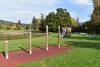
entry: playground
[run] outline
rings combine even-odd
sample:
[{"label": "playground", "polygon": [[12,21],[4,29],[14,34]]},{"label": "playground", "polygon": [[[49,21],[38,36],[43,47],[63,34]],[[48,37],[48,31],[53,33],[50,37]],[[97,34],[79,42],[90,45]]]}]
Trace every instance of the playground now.
[{"label": "playground", "polygon": [[[99,66],[100,55],[99,51],[100,53],[100,35],[95,35],[95,39],[89,38],[89,36],[87,35],[83,35],[76,33],[72,33],[70,37],[61,37],[60,26],[58,26],[58,33],[51,33],[49,34],[48,26],[46,26],[46,31],[45,35],[37,37],[31,37],[30,34],[32,35],[32,34],[30,31],[28,34],[28,38],[21,39],[7,40],[6,41],[2,40],[0,42],[0,49],[1,53],[0,54],[0,61],[3,61],[1,62],[0,63],[0,67],[6,66],[9,67],[14,67],[18,66],[19,67],[31,67],[35,66],[36,67],[44,67],[44,65],[50,67],[61,67],[62,65],[66,67],[67,66],[78,67],[82,66],[84,67],[85,65],[89,67],[93,66],[94,67],[96,66],[97,67]],[[19,34],[17,35],[21,35],[23,34]]]},{"label": "playground", "polygon": [[[4,66],[11,67],[15,67],[16,64],[26,63],[27,62],[40,59],[43,58],[54,55],[61,53],[66,52],[71,50],[72,49],[67,47],[61,46],[60,41],[61,37],[60,26],[58,26],[58,35],[56,40],[57,40],[56,44],[54,45],[49,45],[49,41],[48,38],[49,32],[48,25],[46,25],[46,27],[45,40],[44,38],[45,42],[46,45],[39,46],[35,45],[35,48],[33,48],[32,37],[33,39],[32,35],[36,33],[32,33],[31,31],[31,27],[29,32],[2,32],[1,34],[4,38],[2,39],[4,40],[0,39],[5,42],[2,43],[4,44],[3,48],[5,49],[1,50],[0,58],[2,59],[0,61],[2,61],[0,65],[3,67]],[[21,49],[19,50],[18,50],[14,48],[14,51],[8,49],[11,47],[8,47],[12,44],[10,44],[11,42],[9,41],[13,39],[9,37],[13,37],[14,36],[24,36],[25,38],[26,40],[27,38],[27,44],[30,44],[26,46],[28,47],[23,48],[25,47],[18,45],[18,47],[16,47]],[[17,42],[19,41],[16,41],[17,45],[19,43],[19,44],[23,44],[21,43]],[[14,40],[18,39],[22,39],[20,38],[17,38]]]},{"label": "playground", "polygon": [[0,67],[100,67],[100,0],[49,0],[0,0],[0,9],[1,7],[0,14]]}]

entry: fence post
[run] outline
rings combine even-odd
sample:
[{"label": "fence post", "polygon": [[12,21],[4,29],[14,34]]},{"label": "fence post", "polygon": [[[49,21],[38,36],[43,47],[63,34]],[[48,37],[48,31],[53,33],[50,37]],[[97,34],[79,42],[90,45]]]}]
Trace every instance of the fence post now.
[{"label": "fence post", "polygon": [[8,41],[6,39],[5,44],[5,56],[7,60],[8,58]]},{"label": "fence post", "polygon": [[30,30],[29,35],[30,45],[30,49],[29,54],[32,54],[32,35],[31,28],[31,24],[30,26]]},{"label": "fence post", "polygon": [[60,26],[58,26],[58,48],[60,48]]},{"label": "fence post", "polygon": [[48,25],[46,25],[46,49],[48,52]]}]

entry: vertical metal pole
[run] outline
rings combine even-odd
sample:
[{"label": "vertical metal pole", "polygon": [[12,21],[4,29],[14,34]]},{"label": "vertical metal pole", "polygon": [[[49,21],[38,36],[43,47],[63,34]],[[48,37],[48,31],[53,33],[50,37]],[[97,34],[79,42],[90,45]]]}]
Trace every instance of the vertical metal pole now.
[{"label": "vertical metal pole", "polygon": [[46,25],[46,49],[48,52],[48,25]]},{"label": "vertical metal pole", "polygon": [[32,35],[31,28],[31,24],[30,26],[30,30],[29,34],[30,44],[30,49],[29,54],[32,54]]},{"label": "vertical metal pole", "polygon": [[6,39],[5,44],[5,54],[7,60],[8,58],[8,41]]},{"label": "vertical metal pole", "polygon": [[58,26],[58,48],[60,48],[60,26]]}]

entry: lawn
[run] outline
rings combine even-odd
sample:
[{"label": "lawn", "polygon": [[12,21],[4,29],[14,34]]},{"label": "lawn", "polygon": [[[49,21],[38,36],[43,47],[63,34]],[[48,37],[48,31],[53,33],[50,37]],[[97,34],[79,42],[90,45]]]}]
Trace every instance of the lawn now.
[{"label": "lawn", "polygon": [[[97,35],[95,39],[90,39],[89,36],[83,36],[79,34],[71,34],[73,35],[69,38],[62,38],[61,41],[61,45],[64,46],[68,47],[72,47],[74,49],[70,52],[66,53],[62,54],[64,53],[54,56],[39,60],[40,61],[35,61],[27,63],[20,65],[16,66],[19,67],[100,67],[100,35]],[[27,48],[29,47],[29,39],[18,39],[16,40],[9,40],[9,49],[10,51],[15,50],[20,50],[19,46],[20,47]],[[45,45],[45,36],[40,36],[42,37],[38,37],[32,38],[32,41],[33,47],[39,47]],[[57,34],[54,33],[54,34],[49,35],[49,45],[53,45],[57,44]],[[3,41],[0,41],[0,51],[3,51]]]}]

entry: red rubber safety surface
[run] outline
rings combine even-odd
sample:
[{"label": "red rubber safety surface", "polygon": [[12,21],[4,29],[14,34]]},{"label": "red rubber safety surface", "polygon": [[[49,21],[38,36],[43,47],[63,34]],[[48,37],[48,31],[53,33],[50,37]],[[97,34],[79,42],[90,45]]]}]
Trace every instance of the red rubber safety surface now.
[{"label": "red rubber safety surface", "polygon": [[17,51],[9,52],[9,59],[8,60],[6,59],[5,58],[1,52],[0,54],[0,67],[15,67],[17,63],[18,64],[21,64],[33,61],[33,60],[37,60],[51,56],[56,55],[63,52],[67,52],[71,50],[71,48],[65,47],[58,48],[57,46],[49,46],[48,49],[50,50],[46,51],[45,49],[39,48],[34,48],[33,47],[32,52],[31,56],[28,52],[21,50]]}]

